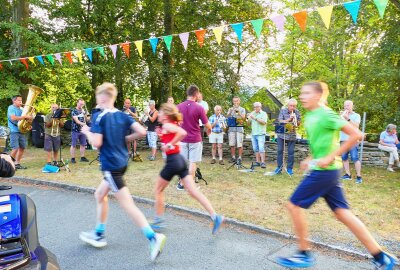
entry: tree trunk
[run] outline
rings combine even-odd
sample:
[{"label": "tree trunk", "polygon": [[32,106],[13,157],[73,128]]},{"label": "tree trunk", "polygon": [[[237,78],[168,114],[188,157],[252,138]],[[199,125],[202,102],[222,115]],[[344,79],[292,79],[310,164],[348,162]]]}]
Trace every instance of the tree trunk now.
[{"label": "tree trunk", "polygon": [[[22,27],[28,27],[29,11],[29,0],[14,0],[12,3],[12,21]],[[12,35],[13,33],[13,39],[11,45],[10,56],[13,58],[17,58],[22,56],[26,49],[26,41],[22,34],[19,30],[13,30]]]},{"label": "tree trunk", "polygon": [[[163,84],[160,99],[158,102],[159,103],[165,102],[168,96],[172,96],[172,76],[171,72],[172,68],[172,60],[169,53],[165,47],[163,57]],[[165,35],[169,35],[173,33],[173,17],[172,4],[172,0],[164,0],[164,21]]]}]

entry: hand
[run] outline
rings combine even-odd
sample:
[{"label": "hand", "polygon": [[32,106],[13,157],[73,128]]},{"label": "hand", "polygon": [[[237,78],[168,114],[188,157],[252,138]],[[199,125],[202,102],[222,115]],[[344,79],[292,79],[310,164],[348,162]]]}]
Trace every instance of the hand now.
[{"label": "hand", "polygon": [[27,120],[31,120],[34,118],[30,115],[25,115],[24,114],[23,119]]},{"label": "hand", "polygon": [[5,154],[1,154],[0,157],[6,161],[11,164],[11,165],[15,170],[15,165],[10,155]]},{"label": "hand", "polygon": [[89,126],[85,125],[83,125],[81,131],[83,131],[81,132],[85,134],[89,132],[90,132],[90,130]]},{"label": "hand", "polygon": [[327,167],[334,161],[335,157],[331,155],[329,155],[325,157],[320,159],[317,163],[317,166],[321,168],[325,168]]},{"label": "hand", "polygon": [[206,132],[208,136],[211,134],[211,129],[207,129],[207,132]]},{"label": "hand", "polygon": [[309,166],[310,159],[307,159],[300,162],[300,169],[304,171],[308,170]]}]

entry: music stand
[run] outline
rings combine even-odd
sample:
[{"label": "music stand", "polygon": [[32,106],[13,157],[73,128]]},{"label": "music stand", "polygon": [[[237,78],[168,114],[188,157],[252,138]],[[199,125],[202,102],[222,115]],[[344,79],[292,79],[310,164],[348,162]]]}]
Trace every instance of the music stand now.
[{"label": "music stand", "polygon": [[[70,111],[70,109],[68,108],[60,108],[55,111],[52,117],[52,119],[58,119],[59,121],[64,118],[65,118],[69,115]],[[62,158],[62,146],[60,143],[60,150],[59,159],[57,162],[57,166],[60,168],[65,167],[66,171],[70,172],[68,161],[65,163]],[[61,128],[60,130],[60,136],[61,134]]]},{"label": "music stand", "polygon": [[[239,125],[236,117],[228,117],[227,120],[227,124],[229,128],[228,128],[228,135],[229,133],[229,129],[231,127],[244,127],[243,125]],[[237,170],[241,169],[248,170],[250,169],[246,167],[240,162],[239,161],[238,157],[235,162],[230,165],[227,169],[228,170],[235,166]],[[235,148],[237,148],[237,139],[235,142]],[[237,132],[236,130],[235,132]],[[228,136],[229,138],[229,135]]]}]

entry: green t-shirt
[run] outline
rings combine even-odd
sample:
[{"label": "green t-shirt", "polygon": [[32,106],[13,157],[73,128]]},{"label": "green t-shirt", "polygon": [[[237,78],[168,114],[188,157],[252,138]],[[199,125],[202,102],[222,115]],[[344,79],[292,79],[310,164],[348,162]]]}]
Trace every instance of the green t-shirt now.
[{"label": "green t-shirt", "polygon": [[[339,132],[344,125],[349,124],[331,109],[326,107],[321,107],[307,113],[305,117],[305,127],[310,147],[311,153],[313,159],[319,159],[325,157],[334,151],[340,146],[339,137]],[[334,162],[326,168],[315,167],[314,170],[336,170],[342,167],[341,157],[336,157]]]},{"label": "green t-shirt", "polygon": [[[252,115],[256,118],[251,120],[252,135],[265,135],[266,133],[266,129],[267,125],[266,125],[268,117],[266,113],[267,112],[261,111],[258,113],[257,114],[254,110],[251,114]],[[265,124],[263,125],[259,123],[257,119],[259,119],[265,122]]]}]

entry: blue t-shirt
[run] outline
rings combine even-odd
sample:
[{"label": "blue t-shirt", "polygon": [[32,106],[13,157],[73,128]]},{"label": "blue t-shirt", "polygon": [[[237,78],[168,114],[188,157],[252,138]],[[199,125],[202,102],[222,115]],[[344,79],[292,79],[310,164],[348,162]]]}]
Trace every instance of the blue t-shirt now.
[{"label": "blue t-shirt", "polygon": [[125,140],[127,132],[135,121],[133,118],[122,112],[116,109],[107,110],[97,113],[93,116],[93,123],[90,131],[94,133],[103,134],[103,141],[100,152],[101,171],[111,171],[120,169],[127,166],[128,158],[128,151]]},{"label": "blue t-shirt", "polygon": [[8,126],[10,129],[10,131],[11,133],[15,133],[19,132],[18,126],[18,122],[16,119],[15,121],[11,121],[11,115],[20,116],[21,116],[23,111],[22,109],[17,107],[13,105],[10,105],[8,108],[7,116],[8,118]]},{"label": "blue t-shirt", "polygon": [[388,144],[393,147],[396,147],[396,142],[398,139],[396,134],[389,135],[387,132],[388,131],[383,131],[380,135],[380,141],[381,139],[384,143]]}]

